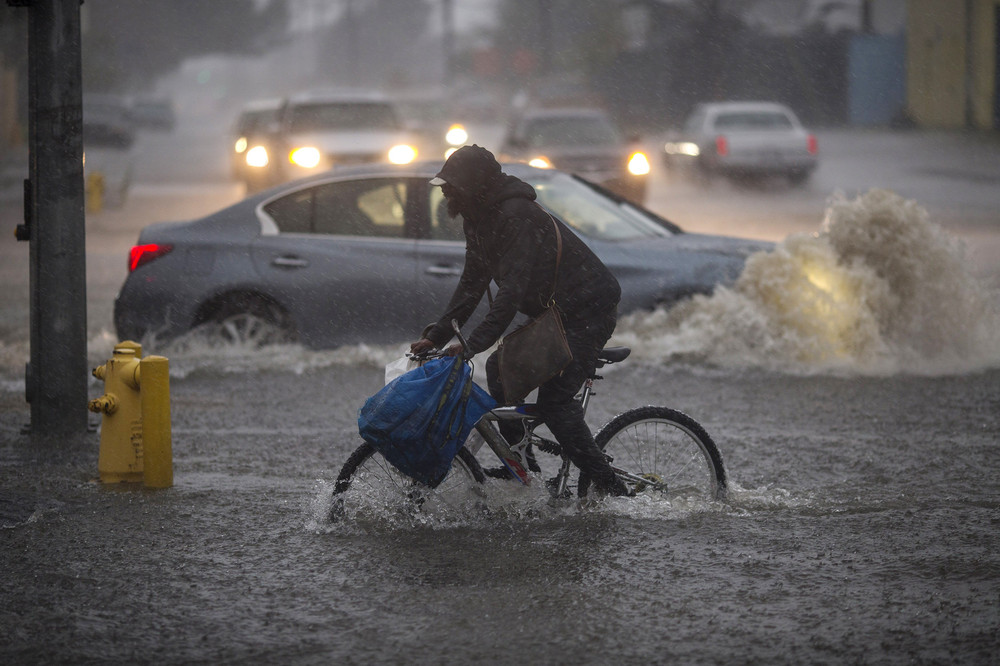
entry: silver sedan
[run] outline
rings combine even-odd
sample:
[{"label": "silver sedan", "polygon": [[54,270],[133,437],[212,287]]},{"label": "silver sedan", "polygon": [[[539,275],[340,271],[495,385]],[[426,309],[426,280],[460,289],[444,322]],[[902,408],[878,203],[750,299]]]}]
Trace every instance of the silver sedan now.
[{"label": "silver sedan", "polygon": [[[439,188],[428,185],[441,163],[418,163],[404,166],[370,165],[339,169],[265,191],[197,221],[151,225],[143,230],[130,256],[130,272],[115,302],[115,323],[120,339],[144,340],[150,346],[195,330],[242,343],[259,344],[275,341],[296,341],[317,349],[358,342],[388,343],[411,339],[442,312],[458,281],[465,257],[461,220],[449,217]],[[621,312],[671,303],[736,279],[749,253],[771,247],[769,243],[687,233],[655,214],[572,175],[559,171],[509,163],[504,170],[534,185],[540,203],[571,226],[617,275],[623,289]]]},{"label": "silver sedan", "polygon": [[815,136],[804,129],[796,115],[784,105],[768,102],[722,102],[698,105],[687,118],[681,131],[670,134],[664,144],[663,159],[667,168],[693,169],[698,176],[722,175],[737,178],[779,175],[785,176],[794,184],[800,184],[806,181],[818,165],[818,144]]}]

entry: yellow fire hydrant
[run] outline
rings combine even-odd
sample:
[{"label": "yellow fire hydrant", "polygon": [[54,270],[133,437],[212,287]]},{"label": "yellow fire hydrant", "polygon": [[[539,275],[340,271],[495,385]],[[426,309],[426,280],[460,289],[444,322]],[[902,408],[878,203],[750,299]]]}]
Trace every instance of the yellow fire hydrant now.
[{"label": "yellow fire hydrant", "polygon": [[105,382],[105,394],[89,403],[90,411],[103,414],[102,420],[98,466],[100,480],[105,483],[141,482],[148,487],[163,488],[173,486],[168,359],[160,356],[150,356],[140,359],[142,346],[130,341],[125,341],[115,346],[112,358],[105,364],[94,369],[93,375]]}]

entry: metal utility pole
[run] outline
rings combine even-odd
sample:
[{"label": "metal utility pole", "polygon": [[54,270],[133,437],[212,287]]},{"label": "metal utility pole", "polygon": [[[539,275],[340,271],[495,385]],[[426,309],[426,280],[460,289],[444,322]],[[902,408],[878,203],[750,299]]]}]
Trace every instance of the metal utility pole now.
[{"label": "metal utility pole", "polygon": [[82,90],[80,0],[8,0],[9,5],[28,8],[29,92],[29,178],[25,183],[25,220],[16,230],[18,240],[29,242],[30,338],[30,361],[26,373],[26,395],[30,405],[32,438],[53,438],[86,433],[88,425],[87,398],[86,281],[82,117]]}]

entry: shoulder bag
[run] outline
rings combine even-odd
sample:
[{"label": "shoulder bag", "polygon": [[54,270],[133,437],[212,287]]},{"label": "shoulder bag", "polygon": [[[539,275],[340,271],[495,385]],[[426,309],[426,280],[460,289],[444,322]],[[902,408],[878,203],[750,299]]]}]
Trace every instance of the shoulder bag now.
[{"label": "shoulder bag", "polygon": [[562,372],[573,359],[567,340],[561,317],[554,300],[562,251],[562,240],[558,225],[550,215],[556,233],[557,247],[555,274],[551,293],[543,313],[503,338],[498,346],[499,377],[502,385],[506,404],[514,404],[522,401],[533,390]]}]

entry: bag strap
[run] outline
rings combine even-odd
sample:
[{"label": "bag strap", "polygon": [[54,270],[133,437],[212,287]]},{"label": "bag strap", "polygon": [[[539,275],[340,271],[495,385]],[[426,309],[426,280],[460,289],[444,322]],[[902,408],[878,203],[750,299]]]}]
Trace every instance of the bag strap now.
[{"label": "bag strap", "polygon": [[448,415],[449,419],[446,428],[446,440],[437,444],[439,449],[447,443],[447,439],[455,437],[458,433],[452,434],[455,429],[456,418],[461,410],[461,417],[464,422],[464,415],[471,389],[471,377],[465,379],[464,375],[465,363],[456,357],[454,364],[445,383],[436,408],[427,430],[435,430],[442,415],[441,413],[457,381],[465,380],[461,390],[460,402],[456,407],[460,408],[454,410]]},{"label": "bag strap", "polygon": [[557,242],[557,251],[555,271],[553,281],[552,291],[546,307],[550,307],[554,305],[554,297],[558,280],[558,273],[561,262],[562,248],[562,239],[559,227],[551,213],[548,213],[549,217],[552,222],[555,231]]},{"label": "bag strap", "polygon": [[[554,305],[554,295],[556,290],[558,278],[558,273],[561,262],[562,250],[562,239],[560,230],[553,216],[545,210],[553,224],[556,236],[557,244],[557,252],[556,263],[551,294],[545,307],[549,307]],[[493,302],[492,290],[487,283],[486,292],[491,309]]]}]

